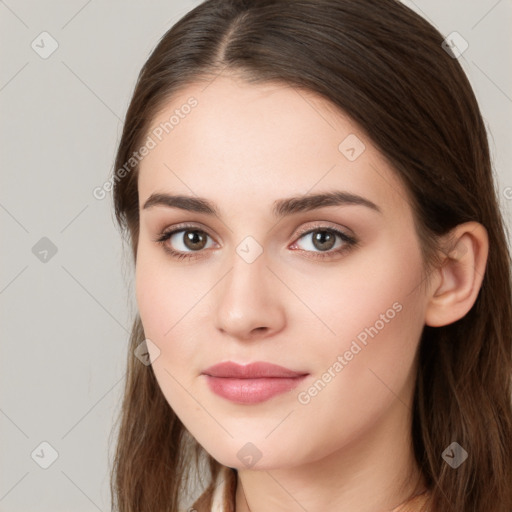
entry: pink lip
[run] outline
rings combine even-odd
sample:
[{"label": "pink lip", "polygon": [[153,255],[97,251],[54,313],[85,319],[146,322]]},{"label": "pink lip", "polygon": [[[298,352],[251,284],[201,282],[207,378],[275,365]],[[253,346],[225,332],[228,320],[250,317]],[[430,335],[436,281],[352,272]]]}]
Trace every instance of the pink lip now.
[{"label": "pink lip", "polygon": [[213,366],[203,371],[210,389],[220,396],[237,403],[244,404],[251,404],[265,401],[276,395],[289,391],[297,386],[308,374],[304,372],[296,372],[280,366],[263,362],[252,363],[244,366],[231,362],[225,362]]}]

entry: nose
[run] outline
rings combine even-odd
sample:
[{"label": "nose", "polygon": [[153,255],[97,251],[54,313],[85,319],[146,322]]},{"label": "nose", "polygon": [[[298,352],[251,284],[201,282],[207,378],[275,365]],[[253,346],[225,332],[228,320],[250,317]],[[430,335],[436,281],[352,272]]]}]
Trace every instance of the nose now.
[{"label": "nose", "polygon": [[224,334],[240,340],[258,339],[276,334],[283,329],[286,324],[286,317],[284,304],[281,299],[282,293],[282,284],[268,268],[266,258],[262,255],[250,264],[235,254],[232,261],[234,265],[219,285],[215,295],[215,316],[216,328]]}]

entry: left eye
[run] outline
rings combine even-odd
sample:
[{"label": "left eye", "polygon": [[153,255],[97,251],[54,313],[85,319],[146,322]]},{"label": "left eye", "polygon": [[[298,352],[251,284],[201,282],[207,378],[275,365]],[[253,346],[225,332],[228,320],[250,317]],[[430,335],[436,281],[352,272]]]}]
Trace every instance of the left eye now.
[{"label": "left eye", "polygon": [[353,242],[352,238],[339,231],[333,229],[317,228],[302,235],[298,240],[306,239],[306,243],[302,246],[297,242],[293,245],[299,245],[299,248],[308,251],[316,251],[325,252],[338,249],[344,245],[349,245]]}]

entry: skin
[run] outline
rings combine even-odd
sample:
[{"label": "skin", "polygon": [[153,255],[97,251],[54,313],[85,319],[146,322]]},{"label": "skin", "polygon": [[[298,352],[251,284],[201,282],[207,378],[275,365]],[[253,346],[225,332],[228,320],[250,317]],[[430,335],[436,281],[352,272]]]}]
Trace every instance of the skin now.
[{"label": "skin", "polygon": [[[474,222],[459,226],[453,231],[455,249],[442,267],[431,272],[429,281],[422,281],[423,262],[407,192],[395,173],[364,132],[346,116],[317,95],[280,84],[253,85],[225,74],[208,83],[191,84],[171,99],[153,120],[152,127],[164,121],[193,95],[199,103],[141,162],[139,179],[140,229],[136,268],[136,296],[145,334],[158,349],[150,348],[154,373],[167,401],[196,440],[220,463],[239,470],[236,511],[309,511],[334,510],[357,512],[390,510],[425,487],[413,457],[410,432],[411,412],[419,340],[424,325],[446,325],[465,315],[476,299],[487,259],[486,229]],[[255,405],[233,403],[211,392],[201,372],[213,364],[230,360],[242,364],[262,360],[310,374],[300,387]],[[343,189],[376,203],[381,213],[362,205],[329,206],[276,219],[272,214],[273,202],[278,199]],[[397,302],[402,308],[306,405],[298,400],[350,347],[353,340]],[[155,239],[163,231],[186,221],[209,235],[207,247],[195,252],[184,244],[182,234],[174,237],[173,249],[197,256],[189,260],[172,258]],[[298,230],[331,227],[356,237],[358,244],[341,254],[323,260],[311,234],[302,236]],[[203,197],[217,204],[219,217],[160,205],[142,208],[153,192]],[[350,134],[354,134],[366,145],[362,155],[350,162],[337,147]],[[235,249],[248,235],[254,238],[264,252],[250,264]],[[262,455],[252,468],[243,463],[236,454],[250,441]]]}]

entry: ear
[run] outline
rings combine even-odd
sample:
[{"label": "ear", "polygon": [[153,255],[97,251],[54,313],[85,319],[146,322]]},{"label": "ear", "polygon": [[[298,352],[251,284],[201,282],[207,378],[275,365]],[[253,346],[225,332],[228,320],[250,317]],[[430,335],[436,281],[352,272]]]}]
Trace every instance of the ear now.
[{"label": "ear", "polygon": [[434,327],[438,327],[450,324],[464,317],[472,307],[475,302],[482,283],[487,261],[489,245],[487,232],[484,226],[476,222],[469,222],[456,226],[447,236],[441,266],[435,270],[435,275],[431,281],[430,294],[425,313],[425,324]]}]

